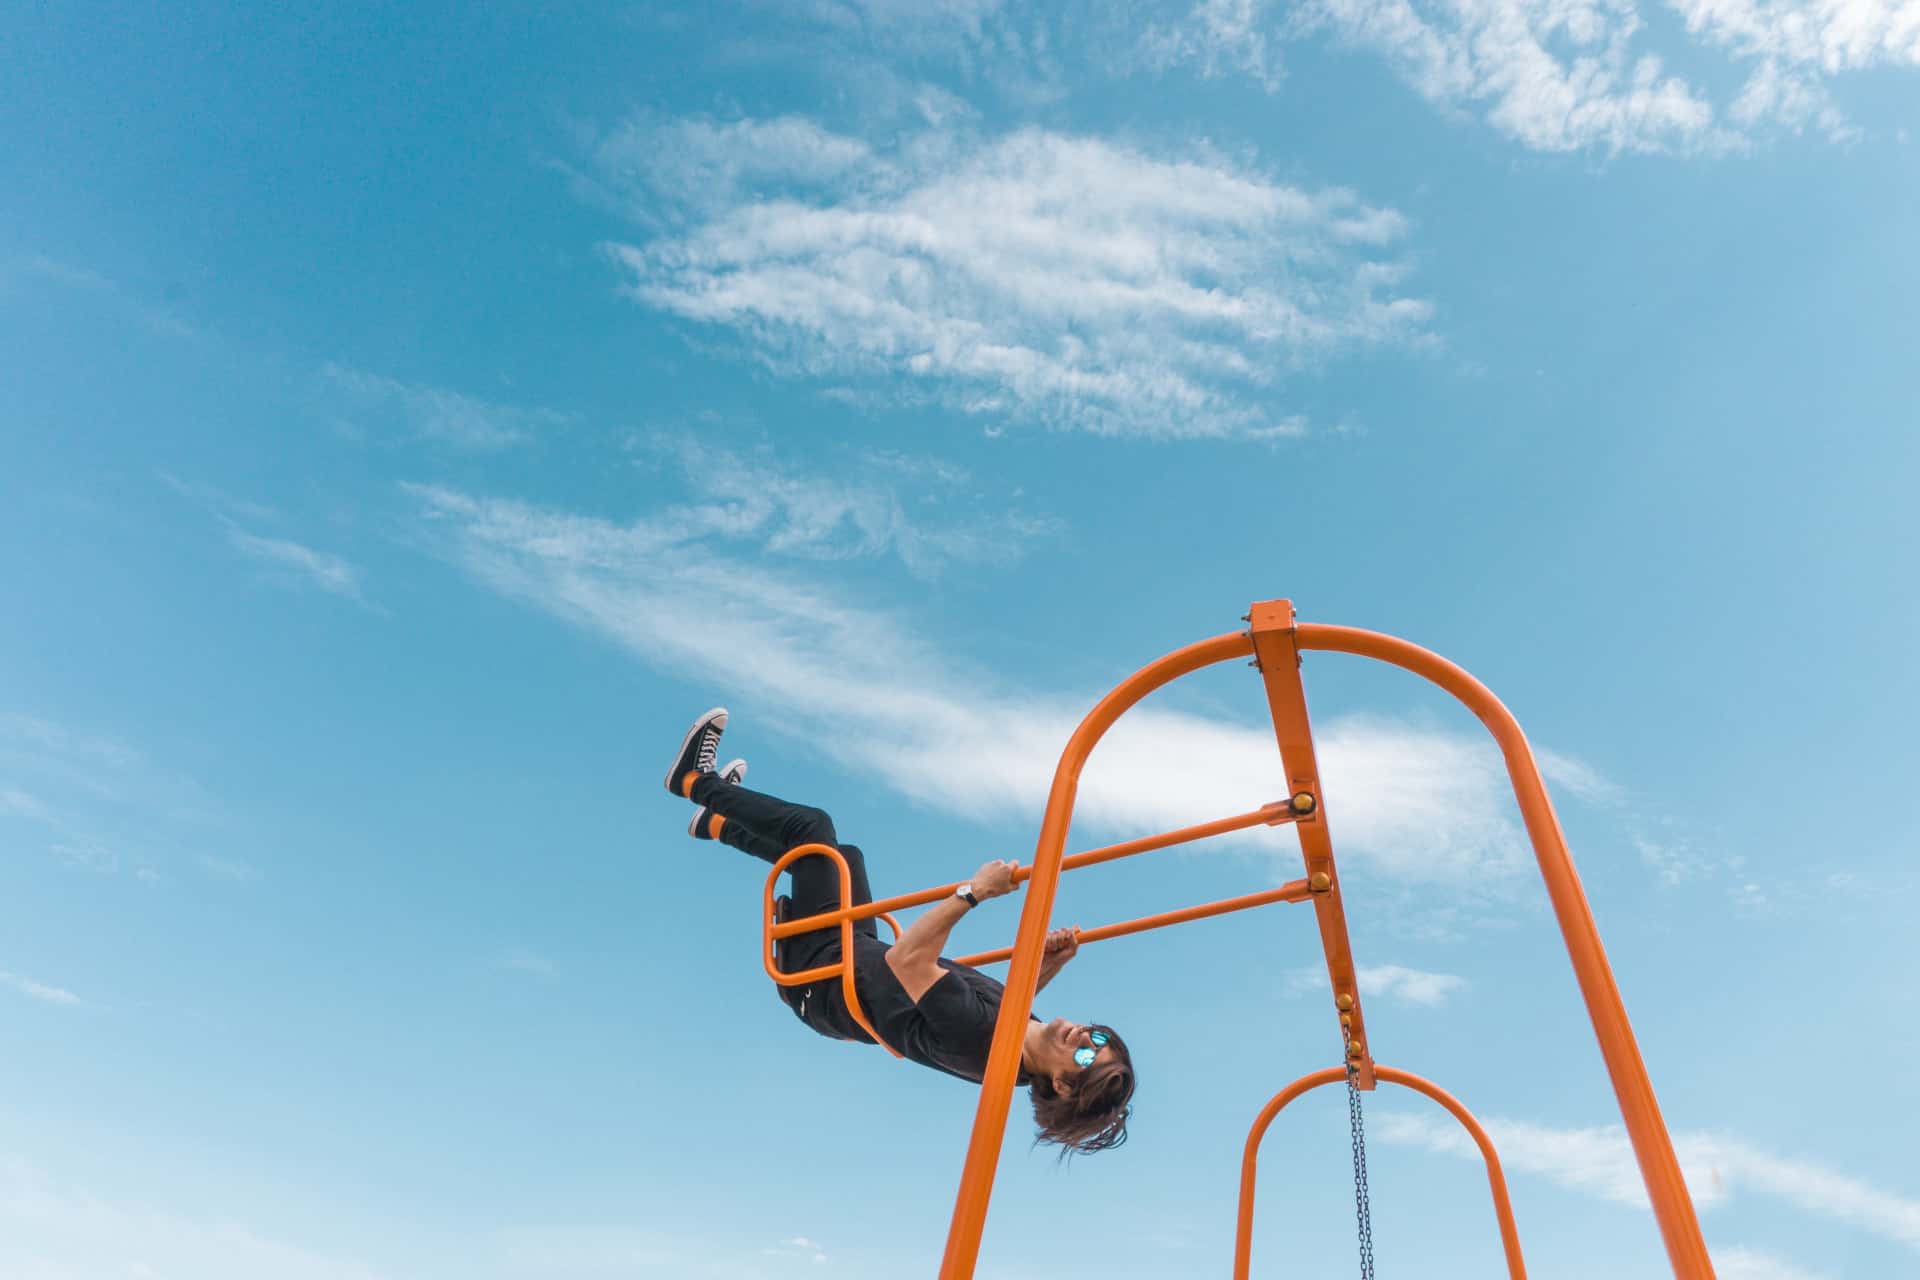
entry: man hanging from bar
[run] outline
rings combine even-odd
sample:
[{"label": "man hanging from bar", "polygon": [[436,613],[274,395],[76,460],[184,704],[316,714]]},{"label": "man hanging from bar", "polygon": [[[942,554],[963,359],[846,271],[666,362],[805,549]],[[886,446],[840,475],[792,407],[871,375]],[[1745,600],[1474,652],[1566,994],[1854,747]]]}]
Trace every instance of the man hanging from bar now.
[{"label": "man hanging from bar", "polygon": [[[859,1003],[878,1036],[905,1058],[976,1084],[983,1078],[1004,987],[992,978],[940,955],[953,926],[980,902],[1014,892],[1016,864],[998,860],[987,862],[953,895],[928,907],[891,946],[880,941],[873,917],[853,922],[854,980]],[[1110,1150],[1124,1142],[1135,1078],[1127,1047],[1109,1026],[1032,1018],[1023,1037],[1018,1082],[1030,1088],[1038,1141],[1060,1145],[1062,1155]],[[715,839],[772,864],[797,845],[820,843],[839,849],[850,871],[853,906],[874,901],[860,848],[840,842],[830,817],[818,808],[793,804],[740,786],[748,768],[744,759],[714,769],[729,713],[718,707],[699,718],[688,731],[664,783],[668,791],[699,806],[687,830],[697,839]],[[848,1010],[839,977],[779,989],[783,999],[812,1030],[831,1038],[874,1043]],[[839,871],[830,857],[810,855],[790,864],[792,920],[832,912],[840,907]],[[791,973],[839,962],[841,931],[834,926],[792,936],[785,943],[785,969]],[[1050,931],[1037,983],[1042,988],[1077,952],[1074,929]]]}]

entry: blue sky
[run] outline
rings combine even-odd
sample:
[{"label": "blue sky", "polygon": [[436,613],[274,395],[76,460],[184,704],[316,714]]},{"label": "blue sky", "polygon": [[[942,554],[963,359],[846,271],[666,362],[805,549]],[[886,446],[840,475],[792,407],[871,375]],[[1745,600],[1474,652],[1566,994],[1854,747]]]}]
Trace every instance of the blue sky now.
[{"label": "blue sky", "polygon": [[[0,85],[0,1272],[25,1277],[868,1277],[927,1274],[938,1257],[973,1108],[965,1086],[794,1026],[757,968],[757,863],[692,841],[657,780],[689,717],[722,702],[758,785],[830,808],[890,894],[961,877],[987,856],[1029,857],[1046,784],[1068,729],[1103,690],[1167,649],[1235,627],[1249,600],[1291,596],[1304,617],[1400,633],[1461,662],[1502,694],[1549,760],[1551,784],[1724,1278],[1781,1280],[1905,1274],[1920,1253],[1914,962],[1914,515],[1920,17],[1911,3],[1757,0],[1069,4],[800,0],[712,8],[333,5],[297,16],[218,6],[10,6]],[[1660,1275],[1664,1258],[1510,798],[1479,726],[1413,677],[1324,656],[1306,666],[1377,1056],[1452,1089],[1501,1143],[1534,1275]],[[1123,1028],[1143,1078],[1129,1146],[1061,1170],[1012,1124],[980,1276],[1224,1274],[1241,1141],[1267,1096],[1338,1055],[1307,915],[1273,909],[1088,948],[1036,1007]],[[1081,846],[1249,808],[1283,790],[1257,681],[1233,666],[1158,695],[1094,757],[1074,833]],[[1374,1226],[1383,1274],[1490,1275],[1499,1249],[1478,1168],[1417,1098],[1369,1099]],[[1290,1109],[1267,1142],[1255,1270],[1325,1273],[1353,1265],[1344,1107],[1330,1090]],[[1299,873],[1294,844],[1269,833],[1070,876],[1059,919],[1088,925],[1268,886]],[[1004,942],[1018,913],[1005,903],[964,924],[959,949]]]}]

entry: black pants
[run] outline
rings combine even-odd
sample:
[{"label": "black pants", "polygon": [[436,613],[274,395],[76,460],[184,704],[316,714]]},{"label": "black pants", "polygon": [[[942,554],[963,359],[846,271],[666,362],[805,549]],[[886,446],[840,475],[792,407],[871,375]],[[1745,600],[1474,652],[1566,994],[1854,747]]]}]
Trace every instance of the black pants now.
[{"label": "black pants", "polygon": [[[839,842],[831,817],[819,808],[795,804],[727,782],[709,773],[694,782],[689,798],[725,818],[719,837],[720,841],[772,864],[798,844],[827,844],[841,851],[850,872],[853,906],[873,902],[864,857],[859,847]],[[838,1038],[868,1039],[847,1016],[837,978],[797,987],[780,987],[782,998],[814,1029]],[[840,880],[831,858],[809,855],[790,864],[790,920],[835,911],[840,907]],[[835,926],[786,938],[780,952],[784,971],[797,971],[832,962],[840,955],[840,930]],[[853,931],[878,940],[877,922],[871,918],[853,922]]]}]

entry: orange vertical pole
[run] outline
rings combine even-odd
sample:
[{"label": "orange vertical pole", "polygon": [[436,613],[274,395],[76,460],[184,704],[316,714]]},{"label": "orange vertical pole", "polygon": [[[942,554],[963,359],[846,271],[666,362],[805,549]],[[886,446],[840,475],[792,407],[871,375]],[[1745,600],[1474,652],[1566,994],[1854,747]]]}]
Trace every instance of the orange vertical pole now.
[{"label": "orange vertical pole", "polygon": [[1684,1280],[1712,1280],[1714,1273],[1693,1205],[1593,917],[1535,759],[1518,722],[1489,690],[1464,670],[1425,649],[1397,638],[1355,628],[1299,623],[1294,633],[1298,649],[1342,652],[1389,662],[1428,679],[1464,703],[1487,726],[1500,747],[1547,890],[1676,1276]]},{"label": "orange vertical pole", "polygon": [[[1525,1280],[1525,1266],[1503,1171],[1491,1139],[1468,1110],[1444,1090],[1412,1073],[1376,1065],[1376,1079],[1416,1090],[1439,1103],[1467,1129],[1483,1156],[1510,1280]],[[1328,1068],[1303,1076],[1282,1090],[1262,1109],[1251,1128],[1243,1153],[1233,1275],[1234,1280],[1248,1280],[1250,1261],[1257,1158],[1264,1136],[1279,1111],[1306,1092],[1345,1079],[1345,1068]]]},{"label": "orange vertical pole", "polygon": [[1320,932],[1334,1006],[1340,1020],[1344,1050],[1357,1069],[1359,1088],[1370,1091],[1374,1086],[1373,1063],[1326,812],[1294,636],[1296,616],[1289,600],[1254,603],[1247,617],[1290,792],[1299,811],[1296,827]]},{"label": "orange vertical pole", "polygon": [[1120,715],[1149,693],[1183,675],[1218,662],[1250,655],[1252,640],[1245,633],[1229,633],[1179,649],[1135,673],[1101,700],[1074,731],[1058,763],[1044,814],[994,1036],[985,1071],[940,1271],[941,1280],[970,1280],[976,1263],[1019,1063],[1025,1027],[1036,990],[1041,955],[1055,897],[1080,772],[1094,746]]}]

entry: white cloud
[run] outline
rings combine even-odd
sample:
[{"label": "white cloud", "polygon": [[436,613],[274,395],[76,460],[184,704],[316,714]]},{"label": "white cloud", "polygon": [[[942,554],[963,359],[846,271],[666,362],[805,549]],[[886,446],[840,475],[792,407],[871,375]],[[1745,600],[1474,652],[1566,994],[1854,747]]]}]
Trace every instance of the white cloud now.
[{"label": "white cloud", "polygon": [[362,1264],[264,1236],[244,1225],[229,1221],[192,1219],[149,1206],[114,1203],[53,1184],[46,1176],[18,1161],[0,1161],[0,1273],[18,1280],[96,1280],[111,1276],[185,1278],[200,1280],[380,1280],[380,1273]]},{"label": "white cloud", "polygon": [[532,440],[570,421],[568,415],[544,408],[528,409],[496,403],[443,388],[404,382],[331,363],[321,370],[328,384],[342,393],[356,415],[368,415],[404,433],[471,451],[497,450]]},{"label": "white cloud", "polygon": [[1208,76],[1236,66],[1274,90],[1278,82],[1270,45],[1323,33],[1378,54],[1416,91],[1443,108],[1476,111],[1501,132],[1534,149],[1560,151],[1594,148],[1616,152],[1687,152],[1743,146],[1757,127],[1770,123],[1796,131],[1811,127],[1839,140],[1857,134],[1832,100],[1826,82],[1841,72],[1877,66],[1920,66],[1920,6],[1909,0],[1668,0],[1695,40],[1749,68],[1744,86],[1718,111],[1702,89],[1665,70],[1661,57],[1647,50],[1645,14],[1636,0],[1310,0],[1293,7],[1266,0],[1201,0],[1175,29],[1149,28],[1141,48],[1150,63],[1184,61]]},{"label": "white cloud", "polygon": [[[1709,1134],[1676,1134],[1673,1144],[1695,1206],[1705,1211],[1730,1201],[1741,1189],[1780,1200],[1801,1209],[1920,1250],[1920,1202],[1813,1162],[1778,1157],[1736,1139]],[[1624,1130],[1617,1125],[1575,1130],[1554,1129],[1513,1120],[1483,1120],[1507,1171],[1535,1173],[1570,1189],[1608,1201],[1642,1207],[1648,1204],[1639,1168]],[[1479,1160],[1478,1150],[1459,1126],[1430,1117],[1388,1113],[1374,1122],[1380,1139]]]},{"label": "white cloud", "polygon": [[202,852],[196,855],[195,860],[202,869],[216,878],[237,882],[250,882],[259,880],[262,874],[259,869],[248,863],[236,859],[224,858]]},{"label": "white cloud", "polygon": [[1275,32],[1270,43],[1264,0],[1199,0],[1185,21],[1170,25],[1150,24],[1141,38],[1141,51],[1148,64],[1161,69],[1182,62],[1193,63],[1205,77],[1235,72],[1250,75],[1270,93],[1279,91],[1283,78],[1277,47],[1282,39]]},{"label": "white cloud", "polygon": [[[1385,998],[1404,1004],[1437,1007],[1468,986],[1467,980],[1457,975],[1419,970],[1398,965],[1388,964],[1356,967],[1356,976],[1362,997],[1370,999]],[[1295,971],[1289,978],[1289,989],[1298,992],[1320,994],[1327,990],[1327,976],[1323,967],[1313,966]]]},{"label": "white cloud", "polygon": [[23,747],[31,749],[37,759],[66,758],[86,765],[122,769],[139,764],[139,754],[116,739],[79,732],[39,717],[18,713],[0,713],[0,750]]},{"label": "white cloud", "polygon": [[1434,0],[1311,0],[1291,18],[1297,32],[1329,30],[1343,41],[1377,51],[1423,96],[1440,105],[1478,108],[1493,126],[1527,146],[1541,150],[1682,151],[1728,144],[1731,138],[1715,126],[1711,105],[1680,77],[1665,73],[1660,58],[1631,48],[1642,23],[1633,0],[1473,0],[1467,3],[1441,3]]},{"label": "white cloud", "polygon": [[1727,1247],[1713,1250],[1713,1261],[1718,1280],[1826,1280],[1827,1273],[1810,1272],[1769,1253],[1745,1247]]},{"label": "white cloud", "polygon": [[814,1264],[826,1264],[829,1260],[828,1255],[820,1245],[804,1236],[796,1236],[783,1241],[778,1245],[769,1247],[764,1251],[768,1256],[804,1259]]},{"label": "white cloud", "polygon": [[202,336],[190,323],[170,309],[149,304],[100,271],[36,254],[19,257],[0,258],[0,294],[10,293],[20,281],[46,282],[61,288],[93,295],[115,309],[132,317],[150,331],[164,337],[197,341]]},{"label": "white cloud", "polygon": [[[785,38],[798,38],[805,57],[830,82],[834,98],[868,96],[899,97],[896,68],[935,64],[971,85],[988,85],[1013,104],[1028,107],[1064,98],[1066,76],[1056,51],[1087,35],[1085,13],[1062,6],[1009,6],[1001,0],[800,0],[777,6],[803,21],[801,30],[784,33]],[[917,91],[952,98],[933,86],[919,85]],[[929,115],[953,113],[945,106]]]},{"label": "white cloud", "polygon": [[[1058,522],[1004,507],[986,514],[955,514],[955,489],[968,479],[966,471],[939,460],[889,452],[846,457],[830,470],[802,469],[768,448],[739,451],[669,436],[652,441],[652,448],[677,461],[689,486],[704,502],[673,507],[652,523],[686,538],[709,537],[725,541],[749,540],[768,553],[828,561],[893,554],[917,577],[934,577],[949,561],[1003,563],[1020,559],[1030,541],[1056,532]],[[919,501],[902,489],[913,484]]]},{"label": "white cloud", "polygon": [[[1344,190],[1289,187],[1200,147],[1184,157],[1159,157],[1122,144],[1031,129],[985,140],[954,132],[923,133],[885,156],[796,120],[701,127],[751,131],[757,156],[785,138],[787,160],[760,159],[716,205],[682,208],[689,229],[639,245],[612,245],[635,299],[695,322],[732,328],[777,371],[835,379],[904,378],[912,390],[994,423],[1017,420],[1112,434],[1267,438],[1300,430],[1299,420],[1269,404],[1275,375],[1355,347],[1422,340],[1432,307],[1397,290],[1407,270],[1393,248],[1407,233],[1405,218]],[[671,187],[689,162],[674,160],[659,181]],[[786,180],[765,186],[747,180],[765,172]],[[796,192],[796,172],[822,189]]]},{"label": "white cloud", "polygon": [[1764,65],[1785,66],[1830,74],[1882,65],[1920,66],[1920,6],[1909,0],[1668,0],[1694,32],[1742,57],[1759,60]]},{"label": "white cloud", "polygon": [[113,874],[118,871],[120,862],[118,853],[111,848],[87,839],[59,841],[49,846],[49,851],[67,866],[99,874]]},{"label": "white cloud", "polygon": [[743,188],[757,188],[772,184],[788,188],[820,189],[872,160],[871,150],[864,142],[834,134],[801,117],[787,116],[766,120],[746,119],[725,123],[694,119],[661,122],[645,117],[634,118],[593,143],[593,162],[604,179],[617,187],[644,186],[686,208],[707,210],[734,201]]},{"label": "white cloud", "polygon": [[888,30],[953,31],[978,39],[987,22],[1003,9],[1003,0],[814,0],[810,6],[817,15],[828,20],[845,23],[857,22]]},{"label": "white cloud", "polygon": [[103,874],[116,874],[125,863],[137,877],[150,882],[159,877],[154,865],[160,848],[202,843],[205,824],[215,817],[201,788],[188,776],[155,765],[140,752],[118,739],[71,728],[34,715],[0,712],[0,777],[20,780],[0,788],[0,813],[43,827],[49,853],[72,868]]},{"label": "white cloud", "polygon": [[[270,1234],[256,1226],[226,1218],[190,1215],[163,1205],[108,1200],[59,1182],[22,1160],[0,1157],[0,1274],[11,1280],[102,1280],[107,1277],[159,1280],[379,1280],[389,1276],[420,1274],[417,1266],[343,1256]],[[825,1251],[814,1241],[795,1236],[763,1249],[758,1239],[712,1238],[638,1225],[513,1226],[486,1232],[449,1250],[443,1240],[429,1245],[446,1264],[442,1272],[486,1280],[627,1279],[640,1275],[725,1280],[771,1280],[775,1276],[821,1274]]]},{"label": "white cloud", "polygon": [[505,970],[530,974],[542,977],[552,977],[557,975],[557,967],[550,958],[529,947],[518,945],[505,949],[496,956],[494,962],[497,967]]},{"label": "white cloud", "polygon": [[[771,572],[687,540],[679,523],[648,518],[625,525],[438,489],[414,489],[448,554],[489,587],[613,641],[659,670],[684,676],[701,702],[735,698],[736,726],[797,726],[851,767],[920,802],[967,817],[1032,819],[1042,809],[1058,753],[1099,690],[1062,694],[1015,687],[936,649],[891,615],[809,583],[789,571]],[[1404,883],[1489,884],[1526,866],[1529,852],[1514,819],[1506,775],[1491,744],[1373,716],[1322,721],[1318,737],[1330,819],[1348,866],[1386,872]],[[1079,826],[1135,834],[1214,818],[1276,799],[1284,787],[1270,725],[1233,723],[1147,706],[1127,715],[1095,752],[1079,786]],[[1274,849],[1292,849],[1291,834],[1262,828],[1242,838]],[[1262,707],[1257,684],[1248,686],[1249,707]]]},{"label": "white cloud", "polygon": [[41,983],[23,976],[0,970],[0,986],[8,987],[28,997],[48,1003],[72,1006],[82,1003],[79,997],[69,990]]},{"label": "white cloud", "polygon": [[245,556],[288,572],[293,579],[367,606],[361,590],[360,570],[342,556],[312,548],[289,538],[264,536],[244,527],[242,521],[258,523],[280,520],[279,512],[261,504],[235,497],[211,485],[184,480],[165,470],[156,473],[166,487],[204,507],[226,531],[230,545]]},{"label": "white cloud", "polygon": [[504,1280],[548,1280],[552,1278],[625,1280],[637,1276],[699,1277],[703,1280],[770,1280],[773,1275],[788,1276],[812,1273],[828,1258],[820,1245],[805,1237],[791,1237],[763,1246],[738,1236],[722,1239],[702,1238],[670,1230],[638,1225],[517,1226],[493,1233],[487,1240],[488,1263],[483,1273]]},{"label": "white cloud", "polygon": [[44,821],[50,817],[49,812],[39,800],[28,792],[15,787],[0,787],[0,816],[25,818]]},{"label": "white cloud", "polygon": [[251,558],[290,570],[299,578],[329,593],[358,601],[362,600],[359,570],[343,557],[314,549],[292,540],[259,536],[236,527],[228,527],[229,540],[236,549]]},{"label": "white cloud", "polygon": [[1771,915],[1773,905],[1769,894],[1758,882],[1742,881],[1731,886],[1728,891],[1729,900],[1737,914],[1755,918]]}]

